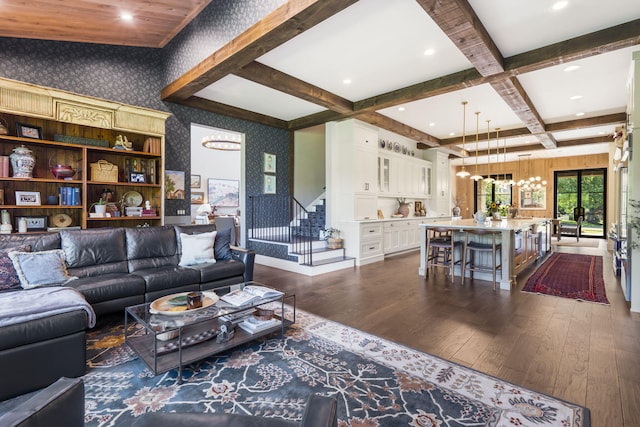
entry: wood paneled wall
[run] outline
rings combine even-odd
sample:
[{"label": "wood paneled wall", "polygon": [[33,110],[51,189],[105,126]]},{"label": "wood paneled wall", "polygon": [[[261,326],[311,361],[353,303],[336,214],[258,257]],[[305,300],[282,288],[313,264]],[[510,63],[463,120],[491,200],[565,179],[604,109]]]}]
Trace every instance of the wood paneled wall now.
[{"label": "wood paneled wall", "polygon": [[[516,181],[532,175],[535,176],[539,175],[542,179],[547,181],[546,204],[546,210],[519,210],[519,215],[552,218],[553,214],[553,180],[555,171],[563,170],[574,170],[598,168],[609,168],[609,154],[604,154],[538,159],[532,159],[528,161],[497,163],[492,163],[490,167],[490,174],[511,174]],[[474,212],[474,201],[473,182],[467,178],[462,179],[454,175],[455,180],[452,186],[452,194],[463,200],[461,211],[463,218],[471,218]],[[488,165],[478,165],[478,173],[483,176],[487,174]],[[513,195],[513,202],[519,205],[519,192],[514,186]],[[475,174],[475,164],[466,163],[466,170],[472,174]],[[454,168],[454,174],[461,168],[459,166]]]}]

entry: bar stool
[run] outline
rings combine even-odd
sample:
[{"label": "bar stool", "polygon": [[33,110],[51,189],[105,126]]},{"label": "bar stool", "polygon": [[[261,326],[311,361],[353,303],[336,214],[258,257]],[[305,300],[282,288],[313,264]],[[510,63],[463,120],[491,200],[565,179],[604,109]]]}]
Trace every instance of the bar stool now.
[{"label": "bar stool", "polygon": [[[502,278],[501,251],[502,244],[496,240],[501,234],[501,230],[481,229],[465,229],[464,247],[462,255],[462,279],[461,283],[464,285],[466,270],[471,272],[470,278],[473,279],[473,272],[492,272],[493,276],[493,290],[496,290],[496,271],[499,269]],[[492,259],[492,265],[480,265],[475,263],[475,252],[490,254]],[[484,242],[478,241],[485,236],[490,236],[491,242]],[[470,261],[467,261],[467,251],[470,251]],[[470,236],[476,236],[476,240],[470,240]]]},{"label": "bar stool", "polygon": [[462,241],[456,241],[454,235],[454,230],[444,227],[431,227],[427,229],[426,256],[426,260],[425,277],[428,277],[430,267],[440,267],[449,268],[452,284],[454,281],[454,268],[456,264],[460,264],[461,260],[455,260],[455,255],[456,249],[462,246]]}]

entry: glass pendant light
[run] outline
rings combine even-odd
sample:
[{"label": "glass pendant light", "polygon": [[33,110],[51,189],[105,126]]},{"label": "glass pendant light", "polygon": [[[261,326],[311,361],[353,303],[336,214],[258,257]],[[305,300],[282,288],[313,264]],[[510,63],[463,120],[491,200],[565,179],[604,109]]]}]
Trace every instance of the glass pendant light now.
[{"label": "glass pendant light", "polygon": [[470,173],[466,171],[465,166],[464,160],[466,155],[465,146],[465,138],[466,136],[465,131],[466,113],[466,109],[467,101],[462,101],[463,109],[463,116],[462,139],[462,166],[460,171],[455,174],[459,177],[464,178],[470,175]]},{"label": "glass pendant light", "polygon": [[476,112],[476,141],[475,146],[476,150],[475,169],[475,174],[469,178],[477,182],[478,181],[482,179],[482,176],[478,174],[478,158],[479,132],[479,118],[480,112]]}]

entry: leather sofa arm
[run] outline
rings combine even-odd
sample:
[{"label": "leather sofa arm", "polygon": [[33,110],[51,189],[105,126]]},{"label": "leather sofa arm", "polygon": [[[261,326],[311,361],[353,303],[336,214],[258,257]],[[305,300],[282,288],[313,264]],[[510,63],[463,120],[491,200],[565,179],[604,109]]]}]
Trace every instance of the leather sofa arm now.
[{"label": "leather sofa arm", "polygon": [[337,399],[313,394],[309,396],[306,406],[304,414],[299,427],[337,427]]},{"label": "leather sofa arm", "polygon": [[[84,391],[84,386],[82,378],[67,378],[63,377],[47,387],[27,396],[17,406],[0,417],[0,426],[16,426],[25,427],[50,426],[83,427],[85,410]],[[21,399],[20,395],[15,399]]]},{"label": "leather sofa arm", "polygon": [[255,251],[235,246],[231,246],[232,258],[241,262],[244,263],[245,267],[243,278],[244,282],[252,281],[253,279],[255,256]]}]

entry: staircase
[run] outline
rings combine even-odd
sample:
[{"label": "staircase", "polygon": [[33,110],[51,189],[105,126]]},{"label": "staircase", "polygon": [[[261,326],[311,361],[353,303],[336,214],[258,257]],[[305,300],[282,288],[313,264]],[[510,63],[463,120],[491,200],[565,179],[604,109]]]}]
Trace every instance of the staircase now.
[{"label": "staircase", "polygon": [[[308,210],[301,206],[294,198],[287,196],[256,196],[251,198],[251,220],[248,226],[248,247],[256,252],[256,263],[269,266],[309,276],[313,276],[356,266],[355,260],[345,256],[344,249],[327,249],[325,240],[320,240],[320,233],[325,227],[326,218],[324,200],[322,199]],[[273,214],[273,219],[267,215],[259,215],[258,211]],[[288,218],[285,224],[281,217],[286,213]]]}]

